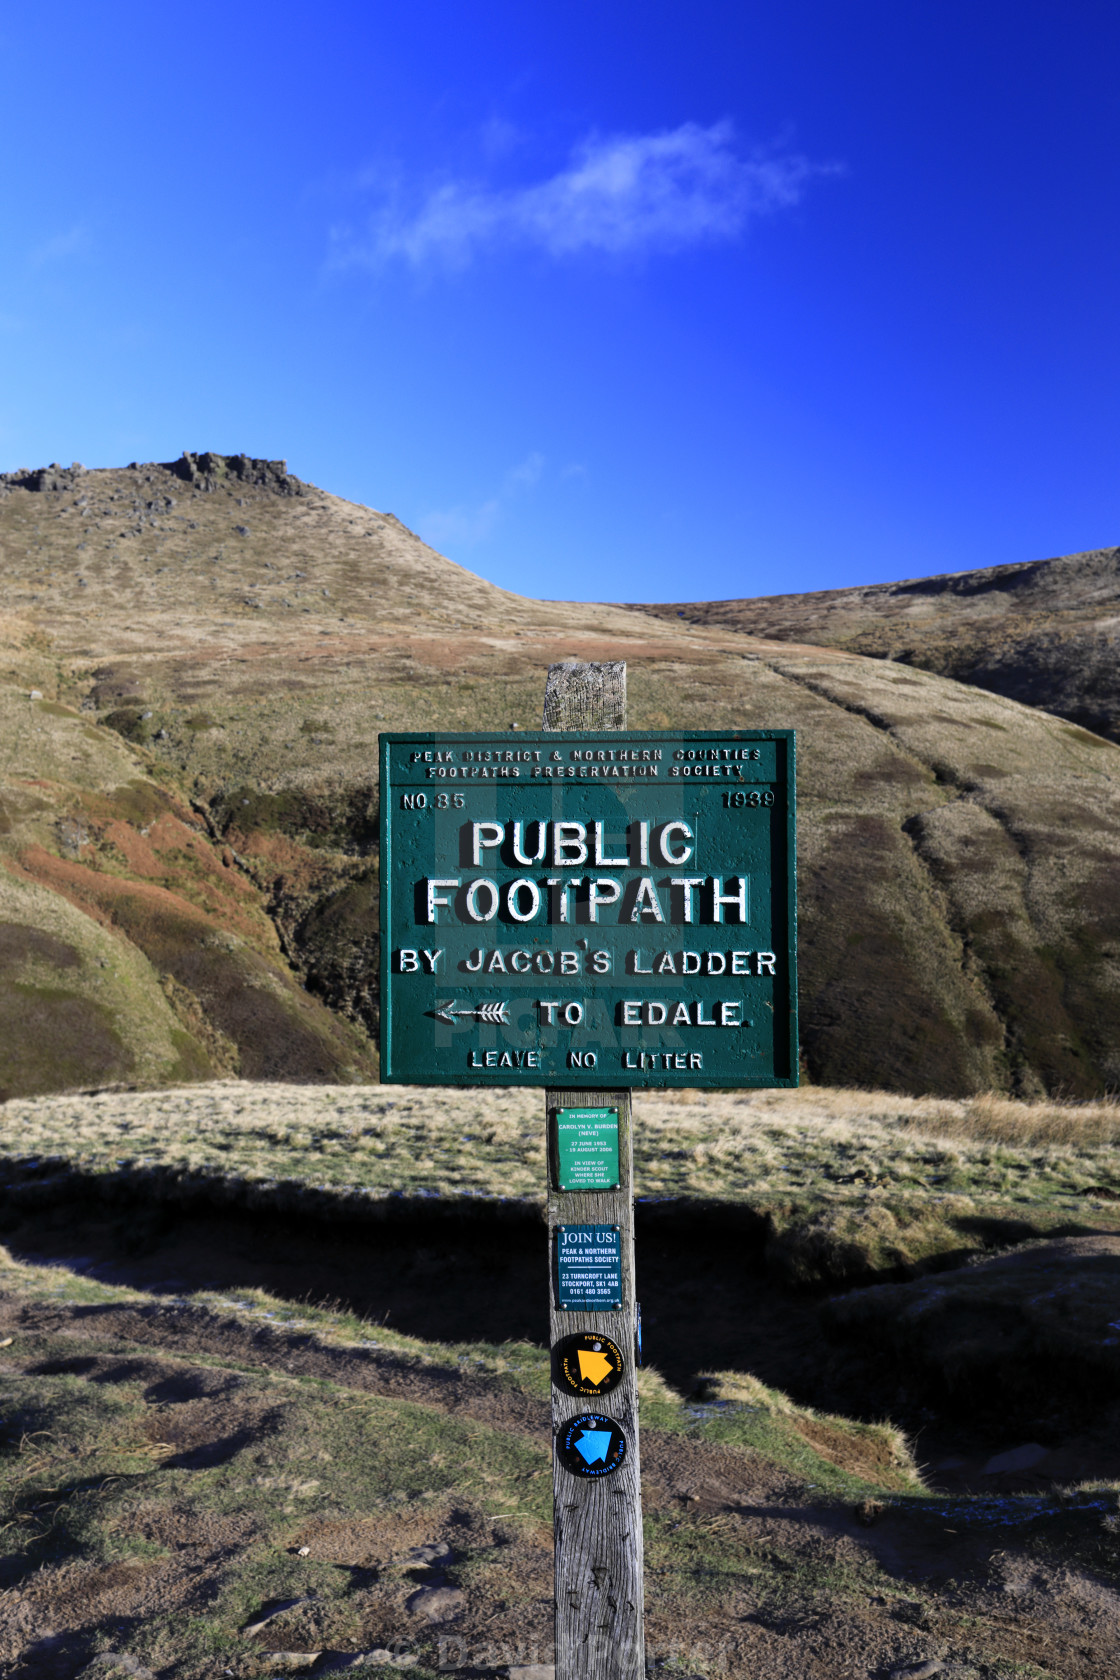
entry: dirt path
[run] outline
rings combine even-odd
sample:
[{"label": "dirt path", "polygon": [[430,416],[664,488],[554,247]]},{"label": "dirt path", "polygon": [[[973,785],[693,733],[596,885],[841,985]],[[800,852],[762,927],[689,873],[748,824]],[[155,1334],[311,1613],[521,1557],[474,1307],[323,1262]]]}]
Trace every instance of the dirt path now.
[{"label": "dirt path", "polygon": [[[669,1674],[752,1676],[752,1680],[878,1680],[930,1661],[957,1680],[1115,1676],[1120,1645],[1120,1547],[1106,1501],[1082,1497],[1064,1511],[1014,1499],[857,1507],[821,1497],[799,1472],[742,1447],[650,1427],[643,1432],[650,1648]],[[379,1349],[331,1347],[313,1333],[294,1334],[182,1304],[58,1304],[9,1296],[0,1300],[4,1385],[29,1379],[100,1397],[139,1394],[163,1463],[179,1475],[172,1494],[130,1500],[115,1521],[153,1555],[114,1563],[72,1556],[7,1584],[0,1598],[0,1673],[12,1680],[70,1680],[100,1644],[122,1649],[156,1624],[182,1627],[258,1557],[267,1520],[253,1504],[211,1511],[190,1494],[190,1484],[276,1449],[286,1409],[300,1396],[299,1451],[308,1452],[309,1379],[325,1407],[356,1395],[379,1396],[518,1444],[545,1473],[548,1429],[545,1405],[505,1380],[424,1364]],[[385,1504],[381,1486],[367,1511],[347,1511],[316,1494],[301,1516],[289,1495],[271,1553],[320,1584],[307,1596],[262,1593],[268,1603],[290,1601],[232,1661],[176,1652],[173,1630],[146,1660],[161,1677],[264,1676],[280,1670],[264,1652],[320,1651],[307,1673],[328,1673],[357,1649],[392,1649],[417,1659],[416,1670],[492,1677],[521,1656],[549,1654],[549,1537],[545,1523],[495,1520],[471,1495]],[[450,1594],[433,1622],[408,1607],[426,1590]],[[345,1639],[341,1604],[321,1584],[323,1571],[347,1581]],[[444,1547],[434,1564],[418,1554]]]}]

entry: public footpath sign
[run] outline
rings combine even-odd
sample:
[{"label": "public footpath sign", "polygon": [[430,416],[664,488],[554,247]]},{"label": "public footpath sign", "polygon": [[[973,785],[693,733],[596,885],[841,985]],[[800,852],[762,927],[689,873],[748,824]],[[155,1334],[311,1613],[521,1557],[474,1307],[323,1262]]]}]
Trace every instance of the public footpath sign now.
[{"label": "public footpath sign", "polygon": [[792,731],[637,732],[626,729],[625,664],[567,662],[549,667],[542,732],[381,736],[382,1080],[423,1084],[544,1087],[548,1169],[549,1329],[552,1383],[556,1680],[643,1680],[646,1671],[638,1393],[641,1339],[634,1240],[632,1087],[771,1087],[797,1084],[794,813],[795,741]]},{"label": "public footpath sign", "polygon": [[643,732],[619,731],[381,735],[382,1081],[424,1084],[562,1087],[571,1090],[637,1087],[777,1087],[797,1084],[794,822],[795,778],[793,731]]}]

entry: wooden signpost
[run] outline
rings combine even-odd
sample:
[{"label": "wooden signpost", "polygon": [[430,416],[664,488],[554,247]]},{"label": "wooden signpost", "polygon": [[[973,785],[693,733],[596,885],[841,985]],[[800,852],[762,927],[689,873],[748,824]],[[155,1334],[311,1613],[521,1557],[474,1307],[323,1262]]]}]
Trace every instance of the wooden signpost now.
[{"label": "wooden signpost", "polygon": [[[553,1163],[547,1205],[550,1264],[550,1347],[554,1349],[575,1331],[601,1332],[622,1350],[622,1378],[605,1399],[572,1395],[569,1383],[558,1383],[553,1355],[552,1418],[554,1439],[583,1415],[608,1415],[625,1436],[624,1460],[608,1474],[573,1475],[559,1452],[553,1454],[555,1589],[555,1663],[557,1680],[643,1680],[645,1669],[643,1551],[637,1385],[638,1335],[634,1233],[632,1107],[629,1089],[593,1091],[547,1089],[545,1120]],[[544,709],[546,731],[625,729],[626,719],[626,666],[619,664],[557,664],[549,668]],[[563,1309],[558,1304],[558,1249],[564,1228],[579,1225],[591,1231],[617,1226],[621,1289],[617,1307],[598,1311]],[[558,1126],[563,1110],[596,1107],[617,1111],[617,1189],[560,1189]],[[598,1470],[602,1461],[594,1460],[587,1470]],[[581,1434],[602,1434],[592,1426]]]},{"label": "wooden signpost", "polygon": [[634,1268],[632,1087],[786,1087],[797,1083],[794,833],[794,739],[791,731],[627,731],[624,664],[550,666],[541,733],[382,736],[382,1079],[387,1082],[544,1087],[547,1135],[556,1607],[555,1680],[640,1680],[645,1668],[637,1371],[641,1343]]}]

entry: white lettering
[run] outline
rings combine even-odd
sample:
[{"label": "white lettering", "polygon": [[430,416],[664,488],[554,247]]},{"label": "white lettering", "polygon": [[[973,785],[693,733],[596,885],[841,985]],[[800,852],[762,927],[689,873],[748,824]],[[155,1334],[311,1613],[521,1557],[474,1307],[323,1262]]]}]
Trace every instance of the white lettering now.
[{"label": "white lettering", "polygon": [[594,863],[596,867],[626,867],[629,862],[629,857],[610,858],[603,855],[604,839],[604,823],[597,820],[594,824]]},{"label": "white lettering", "polygon": [[632,923],[637,923],[642,915],[650,914],[659,923],[665,922],[657,892],[651,877],[646,876],[641,878],[630,917]]},{"label": "white lettering", "polygon": [[553,823],[553,852],[552,861],[554,867],[574,867],[586,862],[588,857],[586,824],[574,821],[562,821]]},{"label": "white lettering", "polygon": [[685,923],[691,923],[693,919],[693,901],[692,888],[703,883],[704,877],[673,877],[670,884],[683,888],[683,918]]},{"label": "white lettering", "polygon": [[556,1012],[560,1006],[560,1001],[546,1001],[542,1000],[537,1002],[540,1013],[540,1021],[542,1025],[551,1026],[556,1026]]},{"label": "white lettering", "polygon": [[776,953],[760,951],[756,954],[757,974],[769,973],[772,977],[775,973]]},{"label": "white lettering", "polygon": [[435,973],[439,957],[443,954],[442,949],[433,950],[423,949],[422,954],[423,958],[427,966],[427,971],[430,975]]},{"label": "white lettering", "polygon": [[722,909],[724,905],[737,907],[740,921],[745,924],[749,919],[748,901],[749,889],[749,875],[739,876],[739,892],[723,894],[723,880],[719,877],[712,877],[712,912],[713,920],[718,923],[723,921]]},{"label": "white lettering", "polygon": [[547,823],[542,821],[537,823],[537,851],[532,855],[526,855],[522,849],[522,823],[518,821],[513,823],[512,834],[512,850],[515,861],[526,866],[541,862],[544,858],[547,842]]},{"label": "white lettering", "polygon": [[472,826],[473,846],[473,863],[477,867],[483,863],[482,852],[483,848],[499,847],[505,838],[505,825],[497,822],[473,822]]},{"label": "white lettering", "polygon": [[600,906],[606,907],[618,902],[622,892],[621,882],[608,876],[590,879],[588,901],[590,922],[597,923]]},{"label": "white lettering", "polygon": [[584,1016],[584,1007],[582,1003],[572,1001],[565,1005],[563,1011],[563,1021],[570,1026],[577,1026],[582,1023]]},{"label": "white lettering", "polygon": [[694,837],[691,827],[685,821],[677,820],[664,825],[659,834],[659,846],[662,860],[668,865],[681,865],[687,863],[692,856],[695,848],[691,845],[684,846],[680,851],[674,851],[669,843],[674,834],[680,834],[683,840],[691,841]]},{"label": "white lettering", "polygon": [[489,962],[486,965],[486,973],[492,973],[498,972],[507,973],[505,962],[501,951],[497,949],[492,952]]},{"label": "white lettering", "polygon": [[559,907],[559,922],[564,923],[569,922],[569,915],[568,892],[570,888],[576,888],[582,884],[582,878],[570,878],[566,880],[558,877],[548,877],[546,884],[550,887],[557,887],[561,889],[558,895]]},{"label": "white lettering", "polygon": [[721,1000],[712,1005],[712,1015],[705,1015],[705,1003],[699,1000],[624,1000],[621,1005],[621,1025],[662,1027],[667,1024],[675,1028],[681,1026],[738,1028],[752,1024],[739,1018],[743,1005],[740,1000]]},{"label": "white lettering", "polygon": [[437,894],[437,888],[457,888],[460,884],[459,878],[428,878],[426,882],[427,892],[427,921],[434,924],[437,920],[437,907],[450,907],[450,900]]},{"label": "white lettering", "polygon": [[[507,909],[510,916],[516,921],[523,923],[533,920],[540,910],[541,904],[541,892],[536,882],[529,878],[518,878],[507,887]],[[529,909],[523,912],[518,903],[518,895],[526,891],[529,896]]]},{"label": "white lettering", "polygon": [[[489,921],[496,915],[499,905],[499,889],[495,882],[487,878],[478,878],[471,883],[466,893],[465,906],[468,917],[475,922]],[[490,896],[489,908],[484,911],[479,907],[479,894],[484,889]]]},{"label": "white lettering", "polygon": [[401,948],[398,953],[399,973],[419,972],[418,954],[415,949]]},{"label": "white lettering", "polygon": [[531,957],[529,952],[522,950],[515,950],[510,957],[510,965],[513,971],[520,973],[526,973],[530,971],[531,963]]}]

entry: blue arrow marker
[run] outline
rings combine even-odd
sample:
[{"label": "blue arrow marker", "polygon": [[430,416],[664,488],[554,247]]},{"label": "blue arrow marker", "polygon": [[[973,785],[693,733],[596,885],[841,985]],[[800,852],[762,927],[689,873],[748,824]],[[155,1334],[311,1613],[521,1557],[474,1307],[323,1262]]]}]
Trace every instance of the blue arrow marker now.
[{"label": "blue arrow marker", "polygon": [[585,1430],[579,1440],[573,1444],[588,1465],[598,1461],[605,1462],[611,1438],[611,1430],[601,1431]]}]

